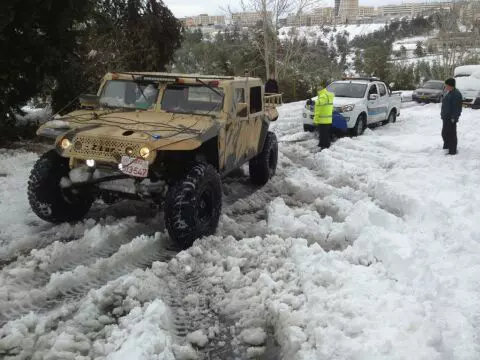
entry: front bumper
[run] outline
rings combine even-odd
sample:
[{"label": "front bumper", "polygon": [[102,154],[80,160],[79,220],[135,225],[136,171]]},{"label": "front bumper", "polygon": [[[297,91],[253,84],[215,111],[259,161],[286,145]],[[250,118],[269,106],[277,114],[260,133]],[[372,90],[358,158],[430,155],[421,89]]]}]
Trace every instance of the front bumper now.
[{"label": "front bumper", "polygon": [[[314,126],[314,121],[313,123],[314,116],[314,112],[308,109],[304,108],[302,112],[302,117],[304,126],[305,125],[310,125]],[[355,124],[351,125],[351,121],[353,113],[354,112],[348,112],[344,113],[341,113],[342,116],[346,121],[349,128],[353,127],[354,125]]]}]

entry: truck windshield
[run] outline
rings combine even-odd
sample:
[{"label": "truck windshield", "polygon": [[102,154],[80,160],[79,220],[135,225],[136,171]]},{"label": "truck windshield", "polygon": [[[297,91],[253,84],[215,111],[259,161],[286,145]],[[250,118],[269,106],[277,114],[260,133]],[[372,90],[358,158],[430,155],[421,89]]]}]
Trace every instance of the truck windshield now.
[{"label": "truck windshield", "polygon": [[336,97],[359,98],[363,98],[367,87],[368,86],[364,84],[352,83],[333,83],[326,87],[328,91],[334,93]]},{"label": "truck windshield", "polygon": [[215,88],[215,91],[203,85],[177,84],[170,84],[165,88],[161,102],[161,109],[168,112],[179,113],[189,113],[193,114],[198,113],[207,113],[220,111],[223,107],[223,89],[219,88]]},{"label": "truck windshield", "polygon": [[100,105],[107,107],[139,109],[150,109],[154,107],[159,93],[158,87],[158,83],[142,81],[116,80],[110,80],[106,82],[100,97]]}]

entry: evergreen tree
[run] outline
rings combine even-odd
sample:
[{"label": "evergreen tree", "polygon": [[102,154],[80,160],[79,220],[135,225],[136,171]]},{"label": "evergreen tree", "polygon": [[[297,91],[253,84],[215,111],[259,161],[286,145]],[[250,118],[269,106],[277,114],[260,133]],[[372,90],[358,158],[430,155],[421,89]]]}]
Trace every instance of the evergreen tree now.
[{"label": "evergreen tree", "polygon": [[416,45],[416,49],[414,50],[414,54],[419,57],[425,56],[424,55],[424,51],[422,46],[422,42],[418,41]]},{"label": "evergreen tree", "polygon": [[69,56],[68,61],[62,64],[62,76],[58,77],[58,83],[53,94],[53,102],[56,109],[61,108],[84,91],[96,92],[101,77],[108,71],[164,71],[167,64],[173,60],[174,52],[180,47],[182,38],[182,27],[180,21],[176,19],[168,8],[160,0],[96,0],[95,7],[92,13],[87,26],[78,40],[78,45],[76,53]]},{"label": "evergreen tree", "polygon": [[59,76],[69,55],[74,53],[77,37],[85,25],[84,21],[93,5],[90,0],[67,1],[61,0],[9,0],[1,2],[0,9],[0,69],[0,125],[6,123],[9,115],[10,120],[14,120],[13,113],[19,111],[19,107],[33,96],[37,94],[42,87],[46,76]]}]

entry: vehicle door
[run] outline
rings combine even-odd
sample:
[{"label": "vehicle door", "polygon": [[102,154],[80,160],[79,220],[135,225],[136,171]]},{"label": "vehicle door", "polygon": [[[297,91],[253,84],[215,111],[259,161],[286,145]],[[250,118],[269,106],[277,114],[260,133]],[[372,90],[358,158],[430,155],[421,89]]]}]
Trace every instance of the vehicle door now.
[{"label": "vehicle door", "polygon": [[380,98],[379,99],[380,113],[379,121],[386,120],[388,117],[390,98],[388,95],[387,90],[385,84],[381,83],[377,83]]},{"label": "vehicle door", "polygon": [[248,157],[250,148],[248,146],[250,137],[253,136],[252,132],[254,123],[255,115],[250,113],[251,109],[247,83],[242,83],[233,84],[232,95],[232,102],[231,108],[226,125],[224,149],[221,159],[221,166],[224,172],[228,172],[236,168],[245,162]]},{"label": "vehicle door", "polygon": [[367,123],[369,124],[373,123],[378,122],[382,115],[381,112],[381,107],[379,95],[376,84],[370,84],[367,96],[367,112],[368,118]]}]

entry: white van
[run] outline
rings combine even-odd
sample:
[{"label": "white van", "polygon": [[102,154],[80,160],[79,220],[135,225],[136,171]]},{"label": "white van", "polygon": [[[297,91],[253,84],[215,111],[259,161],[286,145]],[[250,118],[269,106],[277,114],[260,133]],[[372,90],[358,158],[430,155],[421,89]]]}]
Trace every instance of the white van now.
[{"label": "white van", "polygon": [[461,93],[463,97],[463,101],[465,106],[470,107],[474,109],[480,109],[480,65],[466,65],[455,68],[454,72],[454,76],[456,81],[456,87]]}]

